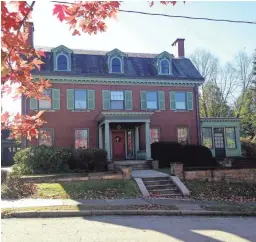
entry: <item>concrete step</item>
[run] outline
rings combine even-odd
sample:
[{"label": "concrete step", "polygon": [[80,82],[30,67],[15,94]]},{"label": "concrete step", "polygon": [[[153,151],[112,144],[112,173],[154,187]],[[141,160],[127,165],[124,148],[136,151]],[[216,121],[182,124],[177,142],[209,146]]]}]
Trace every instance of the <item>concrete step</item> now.
[{"label": "concrete step", "polygon": [[145,187],[149,190],[165,189],[174,190],[174,191],[177,190],[176,186],[174,185],[168,184],[170,185],[159,185],[147,186]]},{"label": "concrete step", "polygon": [[166,194],[169,193],[167,194],[176,193],[178,192],[177,189],[172,190],[174,189],[172,189],[165,188],[161,189],[157,189],[149,190],[148,189],[149,193],[157,193]]},{"label": "concrete step", "polygon": [[149,194],[152,195],[155,197],[180,197],[181,199],[182,195],[178,193],[173,193],[169,194],[170,193],[166,194]]},{"label": "concrete step", "polygon": [[155,186],[160,185],[169,185],[170,184],[170,180],[160,180],[156,181],[143,181],[146,186],[150,186],[153,185],[151,186],[157,185]]},{"label": "concrete step", "polygon": [[145,182],[150,181],[170,181],[169,176],[165,176],[167,177],[151,177],[143,178],[141,179]]}]

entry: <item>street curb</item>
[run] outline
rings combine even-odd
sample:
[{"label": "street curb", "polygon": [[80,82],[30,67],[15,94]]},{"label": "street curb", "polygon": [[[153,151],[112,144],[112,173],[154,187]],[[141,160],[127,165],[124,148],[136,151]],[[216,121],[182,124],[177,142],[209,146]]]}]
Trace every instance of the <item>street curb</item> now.
[{"label": "street curb", "polygon": [[51,218],[70,217],[93,216],[111,215],[134,216],[138,215],[155,216],[256,216],[256,212],[228,212],[222,211],[188,210],[92,210],[70,211],[63,211],[48,211],[38,212],[34,211],[18,212],[2,213],[2,219],[11,218]]}]

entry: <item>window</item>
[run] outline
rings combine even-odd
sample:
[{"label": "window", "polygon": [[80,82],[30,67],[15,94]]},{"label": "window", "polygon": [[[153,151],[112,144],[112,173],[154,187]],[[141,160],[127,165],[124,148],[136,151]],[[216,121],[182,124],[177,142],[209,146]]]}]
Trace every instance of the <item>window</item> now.
[{"label": "window", "polygon": [[176,109],[181,110],[185,110],[186,108],[186,93],[184,92],[177,92],[175,93]]},{"label": "window", "polygon": [[226,138],[227,148],[236,148],[236,141],[235,128],[227,128],[225,129],[226,133],[225,131],[226,135]]},{"label": "window", "polygon": [[151,144],[155,142],[159,142],[160,138],[160,130],[157,128],[152,128],[154,129],[150,129],[150,142]]},{"label": "window", "polygon": [[202,145],[211,149],[213,147],[212,138],[212,128],[202,128]]},{"label": "window", "polygon": [[44,145],[49,146],[53,146],[53,129],[40,129],[39,132],[38,144],[39,146]]},{"label": "window", "polygon": [[[51,109],[52,105],[51,106],[52,90],[50,89],[45,89],[44,92],[44,96],[46,96],[42,99],[38,101],[38,105],[39,109]],[[50,99],[47,99],[48,98]]]},{"label": "window", "polygon": [[112,72],[117,73],[121,73],[121,60],[118,58],[116,57],[112,59],[112,64],[111,68]]},{"label": "window", "polygon": [[122,91],[111,91],[111,95],[110,104],[111,104],[110,108],[113,109],[124,109],[124,92]]},{"label": "window", "polygon": [[85,90],[74,90],[74,108],[77,109],[87,109],[87,91]]},{"label": "window", "polygon": [[158,99],[157,92],[146,92],[147,110],[148,109],[157,109],[158,107]]},{"label": "window", "polygon": [[68,57],[65,55],[61,54],[57,56],[57,70],[62,71],[67,71],[68,69]]},{"label": "window", "polygon": [[79,129],[75,130],[75,148],[80,148],[78,147],[87,148],[89,147],[88,144],[88,129]]},{"label": "window", "polygon": [[168,60],[162,60],[161,63],[161,74],[168,74],[166,75],[170,74],[170,64]]},{"label": "window", "polygon": [[178,142],[182,144],[188,144],[189,142],[189,129],[187,128],[178,128],[177,130]]}]

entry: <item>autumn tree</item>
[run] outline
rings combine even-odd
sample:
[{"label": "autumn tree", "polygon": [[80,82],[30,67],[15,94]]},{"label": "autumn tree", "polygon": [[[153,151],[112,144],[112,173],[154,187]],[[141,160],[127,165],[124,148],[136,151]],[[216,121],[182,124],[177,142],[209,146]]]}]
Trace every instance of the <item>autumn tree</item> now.
[{"label": "autumn tree", "polygon": [[[20,98],[22,94],[27,98],[33,97],[39,99],[45,98],[43,94],[44,89],[52,86],[48,80],[41,79],[34,83],[31,71],[36,68],[40,70],[40,65],[44,63],[40,59],[45,53],[36,51],[33,46],[28,44],[29,34],[27,21],[30,21],[32,12],[36,2],[19,1],[7,2],[1,1],[1,66],[1,93],[6,93],[10,95],[12,85],[18,85],[15,89],[15,98]],[[116,18],[118,13],[121,2],[115,1],[87,1],[83,2],[77,2],[70,4],[59,3],[54,5],[53,13],[60,21],[69,25],[73,35],[81,35],[81,33],[96,34],[99,32],[106,31],[106,21],[112,18]],[[7,112],[1,114],[1,129],[11,129],[13,137],[25,136],[29,139],[38,135],[38,129],[44,122],[42,118],[43,112],[39,112],[35,116],[31,116],[19,114],[12,116]],[[161,1],[160,3],[165,5],[170,4],[175,5],[176,1]],[[154,2],[149,2],[150,6],[154,6]]]}]

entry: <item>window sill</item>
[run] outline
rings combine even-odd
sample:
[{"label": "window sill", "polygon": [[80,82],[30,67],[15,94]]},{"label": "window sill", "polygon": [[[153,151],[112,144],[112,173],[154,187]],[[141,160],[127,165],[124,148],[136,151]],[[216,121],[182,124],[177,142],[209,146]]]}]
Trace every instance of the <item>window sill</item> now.
[{"label": "window sill", "polygon": [[58,110],[56,110],[50,109],[52,110],[46,109],[38,109],[36,110],[30,110],[32,111],[36,111],[36,112],[41,111],[50,112],[54,112]]},{"label": "window sill", "polygon": [[234,148],[225,148],[228,150],[236,150],[238,148],[236,147]]},{"label": "window sill", "polygon": [[[92,111],[87,109],[85,110],[70,110],[73,112],[88,112]],[[69,110],[68,109],[68,111],[69,111]]]},{"label": "window sill", "polygon": [[171,111],[178,112],[190,112],[194,110],[173,110]]}]

